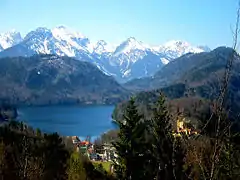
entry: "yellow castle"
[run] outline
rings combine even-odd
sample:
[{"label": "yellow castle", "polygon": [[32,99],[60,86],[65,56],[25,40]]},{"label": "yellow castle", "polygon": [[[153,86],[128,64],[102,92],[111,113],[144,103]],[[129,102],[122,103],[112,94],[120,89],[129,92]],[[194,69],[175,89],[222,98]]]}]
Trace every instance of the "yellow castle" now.
[{"label": "yellow castle", "polygon": [[197,134],[197,132],[191,129],[186,127],[185,124],[187,122],[185,118],[179,118],[178,116],[177,123],[177,129],[175,133],[172,134],[175,136],[181,136],[182,133],[187,134],[185,135]]}]

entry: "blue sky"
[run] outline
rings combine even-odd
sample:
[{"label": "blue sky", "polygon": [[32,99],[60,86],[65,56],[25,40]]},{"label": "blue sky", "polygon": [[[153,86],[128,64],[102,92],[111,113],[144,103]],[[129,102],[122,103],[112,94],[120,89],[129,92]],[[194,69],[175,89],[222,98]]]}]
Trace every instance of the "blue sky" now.
[{"label": "blue sky", "polygon": [[231,46],[232,42],[232,36],[230,26],[234,24],[236,18],[237,0],[37,0],[0,0],[0,32],[4,32],[11,29],[15,29],[25,34],[29,31],[37,27],[46,27],[51,28],[60,25],[64,25],[76,29],[94,41],[102,39],[112,43],[118,43],[127,38],[132,36],[146,43],[153,45],[158,45],[170,40],[185,40],[195,45],[208,45],[211,49],[221,45]]}]

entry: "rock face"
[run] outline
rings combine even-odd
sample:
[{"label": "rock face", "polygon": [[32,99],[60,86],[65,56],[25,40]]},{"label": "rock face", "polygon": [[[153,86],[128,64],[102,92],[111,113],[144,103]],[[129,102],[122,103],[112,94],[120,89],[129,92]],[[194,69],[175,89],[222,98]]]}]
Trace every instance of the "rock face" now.
[{"label": "rock face", "polygon": [[134,78],[139,78],[153,75],[156,72],[169,62],[178,57],[189,52],[197,53],[209,50],[209,47],[203,46],[195,47],[184,41],[170,41],[162,45],[156,47],[150,46],[132,37],[129,38],[117,45],[112,45],[103,40],[97,42],[93,42],[87,37],[82,34],[64,26],[60,26],[52,29],[48,29],[43,27],[40,27],[30,32],[22,39],[20,33],[15,32],[0,35],[0,57],[4,57],[31,56],[35,54],[53,54],[63,56],[73,57],[79,60],[83,60],[94,63],[98,68],[106,74],[115,77],[120,82],[128,81]]},{"label": "rock face", "polygon": [[42,105],[49,104],[66,104],[68,103],[73,104],[77,103],[82,104],[115,104],[128,96],[128,92],[111,77],[104,74],[95,66],[88,62],[79,61],[72,58],[53,55],[36,55],[31,57],[26,57],[6,58],[0,59],[0,100],[7,103],[16,104]]}]

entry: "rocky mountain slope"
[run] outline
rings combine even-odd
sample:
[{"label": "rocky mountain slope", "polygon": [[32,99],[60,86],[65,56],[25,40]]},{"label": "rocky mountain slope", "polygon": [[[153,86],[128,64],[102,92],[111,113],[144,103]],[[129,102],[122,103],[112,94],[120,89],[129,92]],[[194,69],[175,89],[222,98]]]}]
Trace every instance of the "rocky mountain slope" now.
[{"label": "rocky mountain slope", "polygon": [[[89,38],[74,30],[63,26],[61,26],[51,29],[41,27],[29,32],[22,40],[19,33],[13,33],[9,35],[5,35],[7,38],[0,38],[0,45],[5,44],[0,47],[0,57],[4,57],[31,56],[35,54],[55,54],[61,56],[75,57],[77,59],[94,63],[98,68],[106,74],[115,77],[120,82],[124,82],[136,78],[144,77],[152,75],[173,59],[174,59],[188,52],[197,53],[209,50],[210,49],[204,46],[195,47],[184,41],[170,41],[165,44],[156,47],[154,46],[150,46],[132,37],[127,39],[118,45],[112,45],[103,40],[96,42],[92,42]],[[8,43],[6,46],[6,39]]]},{"label": "rocky mountain slope", "polygon": [[117,83],[113,77],[108,76],[103,73],[95,66],[90,63],[76,60],[72,58],[53,55],[34,55],[36,56],[28,57],[4,58],[0,59],[0,101],[12,104],[36,105],[55,104],[89,104],[93,103],[96,104],[114,104],[128,97],[129,93],[122,86]]}]

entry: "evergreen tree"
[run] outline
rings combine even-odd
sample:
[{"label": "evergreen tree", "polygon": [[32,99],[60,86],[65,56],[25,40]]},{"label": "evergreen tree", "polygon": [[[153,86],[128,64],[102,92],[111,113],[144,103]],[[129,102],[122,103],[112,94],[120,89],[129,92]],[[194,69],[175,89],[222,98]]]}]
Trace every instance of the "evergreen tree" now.
[{"label": "evergreen tree", "polygon": [[66,179],[67,173],[67,160],[69,157],[69,152],[65,149],[65,145],[63,143],[62,138],[56,133],[52,133],[54,134],[45,134],[44,137],[44,146],[42,150],[44,152],[45,162],[45,166],[44,179],[56,179],[60,180],[62,179]]},{"label": "evergreen tree", "polygon": [[126,180],[130,179],[133,180],[137,180],[146,179],[144,165],[146,160],[145,153],[145,125],[142,121],[144,116],[139,115],[135,102],[134,98],[131,98],[126,109],[123,120],[118,120],[116,121],[118,125],[120,130],[118,134],[119,138],[117,142],[113,143],[113,145],[116,149],[117,157],[114,167],[115,172],[118,179]]},{"label": "evergreen tree", "polygon": [[174,139],[173,150],[173,171],[174,179],[181,180],[187,180],[187,171],[186,173],[184,169],[185,161],[186,151],[183,147],[183,145],[181,137],[177,137]]},{"label": "evergreen tree", "polygon": [[175,168],[178,172],[178,176],[179,176],[179,171],[181,166],[179,167],[178,165],[179,161],[178,157],[180,156],[178,149],[179,149],[179,144],[176,146],[174,146],[174,138],[172,132],[171,122],[171,118],[167,109],[165,105],[165,99],[163,95],[161,94],[154,108],[153,109],[153,117],[151,120],[150,130],[151,136],[150,144],[152,145],[151,151],[152,157],[156,161],[151,165],[155,166],[152,168],[156,170],[154,171],[156,179],[159,180],[161,179],[166,180],[180,179],[182,178],[176,176]]}]

